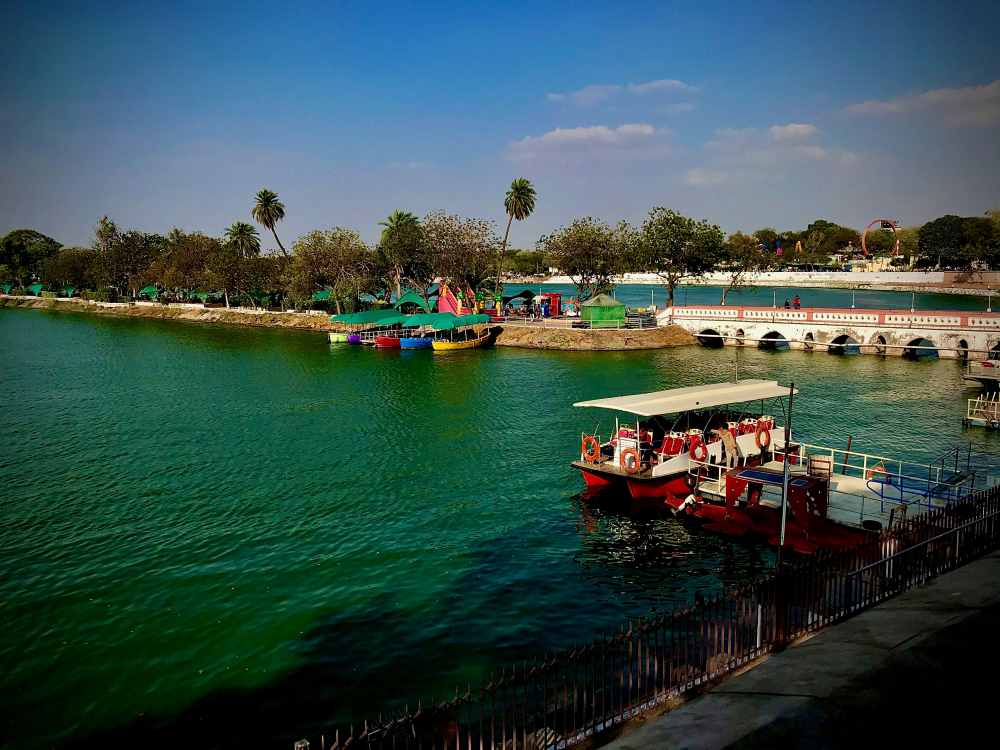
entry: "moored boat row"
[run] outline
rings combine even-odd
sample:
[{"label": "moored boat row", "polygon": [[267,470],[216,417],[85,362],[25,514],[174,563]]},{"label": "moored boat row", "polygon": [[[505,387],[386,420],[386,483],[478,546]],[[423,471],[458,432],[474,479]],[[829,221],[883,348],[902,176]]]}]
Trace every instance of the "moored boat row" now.
[{"label": "moored boat row", "polygon": [[429,349],[440,351],[477,348],[492,344],[496,335],[496,329],[490,325],[490,316],[483,314],[469,314],[459,315],[449,312],[423,313],[404,315],[394,311],[382,311],[377,310],[331,317],[332,321],[343,324],[350,329],[351,333],[331,332],[330,343],[369,344],[381,349]]},{"label": "moored boat row", "polygon": [[[773,381],[747,380],[579,402],[574,406],[605,409],[635,417],[635,422],[616,420],[614,430],[605,440],[598,434],[583,434],[579,460],[573,461],[590,491],[616,490],[631,502],[667,508],[681,517],[702,523],[707,530],[737,537],[752,536],[808,554],[820,549],[850,547],[869,534],[901,520],[909,510],[945,507],[970,495],[975,479],[970,457],[953,448],[932,465],[791,441],[790,433],[791,406],[796,390]],[[785,424],[779,424],[767,411],[784,414]]]}]

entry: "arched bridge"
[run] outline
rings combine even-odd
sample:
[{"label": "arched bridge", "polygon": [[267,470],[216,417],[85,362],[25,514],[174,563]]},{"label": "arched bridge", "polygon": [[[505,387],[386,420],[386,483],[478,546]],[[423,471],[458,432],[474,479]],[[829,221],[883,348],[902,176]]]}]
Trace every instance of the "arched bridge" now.
[{"label": "arched bridge", "polygon": [[791,309],[764,307],[702,305],[667,308],[658,315],[659,325],[676,324],[695,334],[705,346],[752,345],[770,349],[789,348],[837,353],[869,353],[912,357],[933,356],[979,360],[1000,357],[1000,313],[959,311],[920,311],[881,309],[813,308]]}]

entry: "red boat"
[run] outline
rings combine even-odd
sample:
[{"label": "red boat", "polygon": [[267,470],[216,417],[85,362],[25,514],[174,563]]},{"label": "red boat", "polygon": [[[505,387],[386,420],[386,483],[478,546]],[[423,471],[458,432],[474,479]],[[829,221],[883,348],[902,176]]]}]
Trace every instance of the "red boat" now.
[{"label": "red boat", "polygon": [[400,340],[399,336],[389,335],[377,335],[375,338],[375,348],[391,348],[396,349],[400,348]]},{"label": "red boat", "polygon": [[580,402],[574,406],[606,409],[635,416],[635,423],[624,423],[616,418],[614,431],[605,441],[595,434],[583,434],[580,459],[573,462],[590,490],[617,490],[637,503],[665,507],[680,515],[705,524],[705,529],[730,535],[760,537],[772,544],[784,543],[800,552],[811,553],[820,548],[848,547],[904,516],[910,507],[936,508],[962,499],[971,489],[974,478],[967,459],[962,467],[958,450],[949,451],[937,464],[921,464],[786,440],[786,431],[764,408],[787,415],[795,390],[772,381],[748,380]]}]

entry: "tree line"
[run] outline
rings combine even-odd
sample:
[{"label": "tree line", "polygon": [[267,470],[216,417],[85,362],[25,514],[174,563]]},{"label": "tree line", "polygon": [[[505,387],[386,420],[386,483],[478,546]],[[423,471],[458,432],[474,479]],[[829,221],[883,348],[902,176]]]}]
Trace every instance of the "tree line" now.
[{"label": "tree line", "polygon": [[[56,289],[69,286],[90,291],[89,296],[105,300],[138,299],[143,290],[155,289],[158,300],[177,301],[214,294],[226,305],[304,307],[320,303],[338,312],[356,309],[363,299],[389,299],[410,287],[425,295],[438,279],[464,289],[499,294],[504,278],[544,274],[552,267],[571,279],[581,300],[611,290],[616,279],[628,271],[655,274],[666,287],[670,304],[681,281],[715,271],[724,273],[722,303],[729,292],[744,285],[755,272],[806,264],[830,266],[835,256],[860,251],[860,232],[825,220],[814,221],[803,230],[779,232],[771,228],[726,236],[719,226],[660,206],[650,210],[641,225],[582,217],[540,238],[533,250],[508,249],[511,225],[533,214],[537,197],[533,184],[518,177],[504,195],[506,226],[502,240],[493,221],[434,211],[423,217],[397,209],[382,222],[379,241],[369,246],[355,230],[341,227],[312,231],[295,240],[289,253],[276,232],[286,208],[274,191],[260,189],[249,212],[254,221],[272,234],[279,252],[261,253],[261,236],[254,225],[237,220],[218,237],[175,229],[164,235],[120,228],[107,216],[98,221],[90,247],[67,247],[34,230],[14,230],[0,240],[0,279],[21,288],[38,281]],[[942,216],[917,228],[869,231],[865,241],[870,255],[891,254],[898,236],[901,251],[894,264],[909,267],[963,269],[1000,266],[1000,210],[981,217]]]}]

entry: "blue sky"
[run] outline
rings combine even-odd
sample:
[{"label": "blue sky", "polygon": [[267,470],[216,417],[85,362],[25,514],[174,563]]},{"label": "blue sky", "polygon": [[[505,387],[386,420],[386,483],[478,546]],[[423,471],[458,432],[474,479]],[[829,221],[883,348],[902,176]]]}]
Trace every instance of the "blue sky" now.
[{"label": "blue sky", "polygon": [[421,215],[435,209],[503,221],[502,194],[513,177],[526,176],[539,190],[536,214],[512,229],[512,241],[523,248],[579,215],[640,221],[651,206],[662,205],[736,229],[799,228],[819,216],[855,226],[884,215],[911,226],[945,213],[978,214],[1000,204],[1000,3],[800,3],[681,3],[449,4],[243,3],[206,10],[201,3],[46,3],[4,5],[0,124],[0,231],[32,226],[68,244],[88,244],[98,217],[108,214],[122,226],[164,232],[174,226],[217,234],[235,220],[248,220],[253,194],[262,186],[278,191],[288,212],[278,231],[286,244],[310,229],[349,225],[372,241],[380,219],[398,207]]}]

